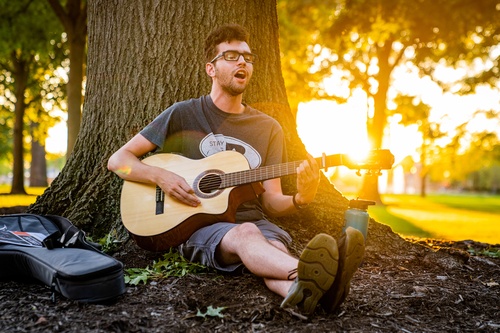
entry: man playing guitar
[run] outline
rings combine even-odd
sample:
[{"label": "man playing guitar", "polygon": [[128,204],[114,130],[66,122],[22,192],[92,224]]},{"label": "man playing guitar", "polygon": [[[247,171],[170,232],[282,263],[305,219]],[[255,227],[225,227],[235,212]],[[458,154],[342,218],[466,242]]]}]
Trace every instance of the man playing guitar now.
[{"label": "man playing guitar", "polygon": [[[234,150],[244,155],[251,169],[283,162],[285,158],[284,135],[278,122],[265,114],[242,103],[242,95],[250,81],[257,56],[251,52],[246,31],[239,25],[226,25],[212,32],[205,40],[206,72],[213,82],[210,95],[176,103],[167,109],[109,158],[108,168],[126,181],[156,185],[163,194],[186,207],[195,209],[202,205],[202,201],[190,184],[178,173],[156,166],[143,163],[140,158],[151,151],[180,154],[191,159],[201,159],[226,150]],[[266,216],[279,216],[295,212],[313,201],[319,184],[319,165],[312,157],[297,166],[297,193],[292,196],[283,194],[279,178],[263,180],[262,184],[265,191],[256,198],[239,206],[236,215],[236,223],[219,221],[198,229],[184,242],[178,246],[179,252],[188,259],[216,269],[222,272],[236,272],[244,267],[254,274],[263,278],[267,287],[284,298],[282,306],[298,306],[304,314],[312,314],[319,302],[326,311],[335,311],[345,298],[349,290],[350,280],[360,263],[364,252],[364,237],[359,231],[349,228],[339,243],[329,235],[319,234],[310,241],[298,259],[288,253],[287,246],[292,242],[289,234],[266,219]]]}]

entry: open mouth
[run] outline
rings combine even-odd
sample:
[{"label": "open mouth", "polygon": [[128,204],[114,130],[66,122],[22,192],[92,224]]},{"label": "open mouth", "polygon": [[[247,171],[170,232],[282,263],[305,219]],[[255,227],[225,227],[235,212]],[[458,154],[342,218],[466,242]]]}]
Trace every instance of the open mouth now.
[{"label": "open mouth", "polygon": [[238,70],[235,74],[234,76],[239,79],[244,79],[248,76],[247,75],[246,71],[242,70]]}]

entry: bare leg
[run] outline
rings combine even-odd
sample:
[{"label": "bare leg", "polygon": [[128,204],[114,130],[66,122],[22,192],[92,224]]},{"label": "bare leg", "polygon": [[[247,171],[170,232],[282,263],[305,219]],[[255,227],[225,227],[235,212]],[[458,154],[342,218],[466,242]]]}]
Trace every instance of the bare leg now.
[{"label": "bare leg", "polygon": [[[289,270],[286,280],[281,280],[266,278],[263,279],[267,287],[272,291],[284,297],[286,296],[291,286],[293,281],[297,275],[296,271],[290,272]],[[270,241],[271,244],[276,247],[280,250],[286,253],[289,253],[285,245],[278,241]]]},{"label": "bare leg", "polygon": [[[216,251],[216,258],[222,266],[241,262],[253,273],[258,276],[263,277],[267,287],[284,298],[281,306],[299,306],[305,314],[309,314],[314,311],[318,302],[334,283],[337,272],[339,257],[338,248],[336,242],[331,236],[324,234],[318,234],[309,242],[300,257],[300,261],[289,254],[285,246],[279,242],[267,240],[255,224],[251,223],[243,223],[231,229],[222,239]],[[345,284],[347,287],[350,278],[349,276]]]},{"label": "bare leg", "polygon": [[257,227],[252,223],[243,223],[230,230],[223,238],[216,252],[216,257],[219,262],[226,265],[241,261],[251,272],[258,276],[263,277],[268,288],[274,292],[282,296],[286,296],[293,281],[288,280],[289,272],[297,268],[298,260],[289,254],[284,245],[278,242],[270,242],[265,238]]}]

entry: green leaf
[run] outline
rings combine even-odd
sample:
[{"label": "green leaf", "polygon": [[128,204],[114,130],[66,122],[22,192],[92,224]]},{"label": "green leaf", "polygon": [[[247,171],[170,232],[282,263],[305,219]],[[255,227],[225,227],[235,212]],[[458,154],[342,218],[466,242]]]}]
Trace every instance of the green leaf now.
[{"label": "green leaf", "polygon": [[469,247],[468,251],[471,255],[478,256],[483,256],[493,258],[500,258],[500,248],[491,247],[486,249],[477,250],[471,247]]},{"label": "green leaf", "polygon": [[126,283],[136,285],[142,282],[145,284],[150,280],[156,280],[171,277],[182,277],[188,274],[198,274],[208,272],[211,270],[203,265],[189,262],[177,252],[171,248],[169,252],[165,253],[161,259],[153,262],[152,268],[146,267],[145,269],[141,268],[132,268],[125,270],[127,274],[125,281]]},{"label": "green leaf", "polygon": [[125,269],[126,274],[125,277],[125,283],[133,285],[137,285],[142,282],[142,283],[146,284],[150,275],[151,275],[151,271],[147,268],[146,269],[136,268]]},{"label": "green leaf", "polygon": [[226,308],[224,307],[219,307],[215,308],[210,305],[210,306],[207,307],[207,311],[204,313],[203,313],[198,309],[196,316],[206,318],[207,316],[214,317],[224,318],[224,315],[220,313]]}]

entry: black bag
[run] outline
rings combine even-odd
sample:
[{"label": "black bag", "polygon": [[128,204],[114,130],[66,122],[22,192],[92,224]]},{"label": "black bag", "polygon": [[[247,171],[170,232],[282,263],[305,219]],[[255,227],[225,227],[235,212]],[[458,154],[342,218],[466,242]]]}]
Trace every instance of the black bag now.
[{"label": "black bag", "polygon": [[123,271],[123,263],[101,252],[98,245],[87,241],[84,232],[75,227],[69,220],[63,217],[52,215],[14,214],[12,215],[0,215],[0,278],[7,279],[33,278],[40,281],[51,288],[53,301],[57,292],[70,299],[86,303],[99,303],[111,301],[125,292],[125,287]]}]

